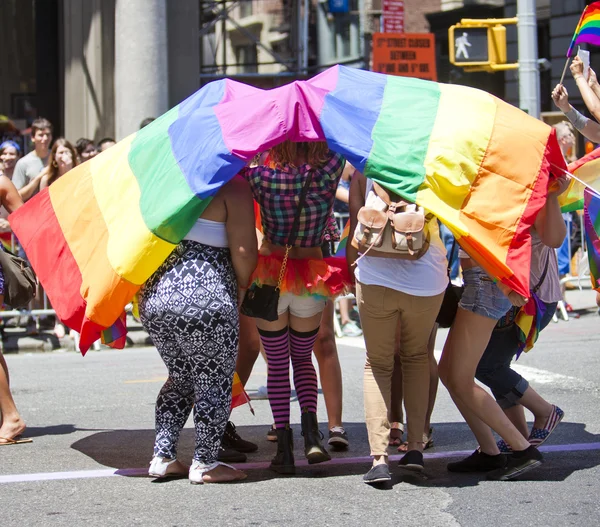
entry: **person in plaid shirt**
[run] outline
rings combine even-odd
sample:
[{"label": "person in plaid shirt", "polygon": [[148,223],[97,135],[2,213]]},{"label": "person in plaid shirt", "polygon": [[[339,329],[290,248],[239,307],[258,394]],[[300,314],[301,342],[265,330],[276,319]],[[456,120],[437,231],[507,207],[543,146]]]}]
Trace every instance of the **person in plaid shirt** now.
[{"label": "person in plaid shirt", "polygon": [[331,151],[325,142],[301,143],[286,141],[270,150],[268,164],[245,168],[241,173],[248,181],[260,210],[263,235],[258,264],[250,282],[259,285],[277,285],[300,196],[308,175],[312,172],[312,178],[301,213],[296,239],[290,250],[280,289],[278,320],[271,322],[256,318],[261,341],[268,359],[267,391],[276,429],[278,446],[277,453],[270,466],[277,472],[287,474],[295,472],[290,422],[290,397],[289,364],[291,358],[295,386],[302,413],[302,428],[305,444],[305,453],[310,465],[331,459],[321,444],[316,413],[317,407],[317,377],[312,361],[312,354],[326,300],[342,292],[347,283],[345,266],[336,267],[330,259],[324,259],[321,248],[332,209],[337,186],[345,165],[345,158]]}]

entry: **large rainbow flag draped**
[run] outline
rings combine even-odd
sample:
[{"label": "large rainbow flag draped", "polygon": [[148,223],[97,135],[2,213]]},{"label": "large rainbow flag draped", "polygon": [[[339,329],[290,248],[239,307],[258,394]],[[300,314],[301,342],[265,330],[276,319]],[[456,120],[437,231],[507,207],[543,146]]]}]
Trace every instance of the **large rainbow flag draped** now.
[{"label": "large rainbow flag draped", "polygon": [[593,3],[585,7],[575,31],[567,53],[567,57],[571,57],[574,46],[582,43],[586,43],[598,46],[600,46],[600,2],[593,2]]},{"label": "large rainbow flag draped", "polygon": [[600,192],[600,148],[597,148],[585,156],[574,162],[568,165],[568,171],[578,178],[572,180],[567,190],[558,197],[562,212],[568,212],[584,209],[584,197],[585,183]]},{"label": "large rainbow flag draped", "polygon": [[335,65],[312,79],[265,91],[227,79],[212,82],[149,125],[86,163],[79,165],[10,216],[11,223],[62,322],[81,333],[80,348],[84,353],[103,331],[117,323],[125,305],[186,234],[216,192],[256,154],[284,140],[303,141],[325,140],[365,175],[437,215],[487,272],[522,294],[529,295],[530,228],[545,199],[551,165],[566,168],[553,130],[547,125],[487,93],[472,88],[390,76]]}]

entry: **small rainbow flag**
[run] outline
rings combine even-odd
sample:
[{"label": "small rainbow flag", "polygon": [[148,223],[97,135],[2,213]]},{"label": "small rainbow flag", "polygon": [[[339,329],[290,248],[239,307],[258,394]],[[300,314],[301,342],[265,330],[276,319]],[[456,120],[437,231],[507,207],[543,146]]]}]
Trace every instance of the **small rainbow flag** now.
[{"label": "small rainbow flag", "polygon": [[584,209],[584,191],[586,187],[584,183],[590,186],[600,192],[600,148],[598,148],[576,161],[568,165],[568,171],[580,180],[573,179],[565,192],[559,196],[559,202],[562,212],[569,212]]},{"label": "small rainbow flag", "polygon": [[346,248],[349,236],[350,226],[350,221],[349,218],[342,232],[339,244],[338,245],[335,254],[336,257],[346,257]]},{"label": "small rainbow flag", "polygon": [[522,352],[527,352],[532,349],[539,336],[541,329],[541,322],[546,312],[546,305],[540,300],[536,294],[532,292],[527,304],[521,308],[516,317],[515,321],[518,331],[518,340],[519,342],[516,357],[518,359]]},{"label": "small rainbow flag", "polygon": [[567,53],[567,57],[571,57],[574,46],[579,44],[586,43],[598,46],[600,46],[600,2],[595,2],[585,7],[583,12],[576,28],[570,45]]},{"label": "small rainbow flag", "polygon": [[584,199],[584,214],[585,234],[590,270],[590,276],[593,288],[598,291],[600,290],[600,239],[599,235],[600,231],[600,197],[595,193],[586,188]]},{"label": "small rainbow flag", "polygon": [[234,372],[232,391],[231,409],[235,408],[244,404],[248,404],[251,411],[254,416],[255,413],[250,402],[250,399],[246,392],[237,372]]}]

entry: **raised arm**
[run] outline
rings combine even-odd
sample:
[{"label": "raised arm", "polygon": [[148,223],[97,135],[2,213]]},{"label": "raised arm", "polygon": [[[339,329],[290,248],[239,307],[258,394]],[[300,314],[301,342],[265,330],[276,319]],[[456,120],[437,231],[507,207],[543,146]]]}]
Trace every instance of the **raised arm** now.
[{"label": "raised arm", "polygon": [[586,106],[596,120],[600,120],[600,99],[594,92],[588,83],[588,80],[584,78],[583,71],[583,63],[579,57],[576,57],[571,64],[570,69]]},{"label": "raised arm", "polygon": [[562,244],[567,233],[565,223],[561,213],[558,197],[561,194],[568,188],[570,181],[567,176],[563,175],[553,181],[551,185],[554,190],[549,190],[545,205],[540,211],[537,216],[534,225],[537,232],[541,240],[546,246],[554,248],[559,248]]},{"label": "raised arm", "polygon": [[555,104],[565,115],[577,130],[586,138],[596,143],[600,142],[600,124],[584,116],[571,106],[568,99],[568,93],[565,87],[561,85],[557,85],[552,93],[552,98]]}]

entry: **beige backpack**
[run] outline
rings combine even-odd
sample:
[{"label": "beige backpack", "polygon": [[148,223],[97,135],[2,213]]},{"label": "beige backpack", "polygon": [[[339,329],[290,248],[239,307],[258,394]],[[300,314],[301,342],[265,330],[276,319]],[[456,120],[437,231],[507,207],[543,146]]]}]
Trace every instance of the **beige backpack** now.
[{"label": "beige backpack", "polygon": [[401,197],[373,182],[372,188],[368,191],[365,205],[358,212],[358,222],[351,243],[356,248],[364,255],[392,258],[398,258],[416,260],[423,256],[429,247],[428,218],[423,207],[403,200]]}]

